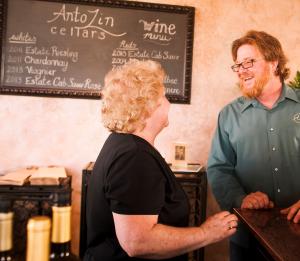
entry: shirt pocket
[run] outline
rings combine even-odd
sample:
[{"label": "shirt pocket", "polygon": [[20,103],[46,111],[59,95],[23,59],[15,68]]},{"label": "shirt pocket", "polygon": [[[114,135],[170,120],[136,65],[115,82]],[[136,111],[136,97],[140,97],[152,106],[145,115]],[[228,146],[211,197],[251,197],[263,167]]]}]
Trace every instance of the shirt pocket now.
[{"label": "shirt pocket", "polygon": [[299,161],[300,159],[300,124],[299,122],[298,126],[291,128],[288,129],[287,136],[288,134],[287,141],[288,149],[292,157],[293,156],[298,156]]}]

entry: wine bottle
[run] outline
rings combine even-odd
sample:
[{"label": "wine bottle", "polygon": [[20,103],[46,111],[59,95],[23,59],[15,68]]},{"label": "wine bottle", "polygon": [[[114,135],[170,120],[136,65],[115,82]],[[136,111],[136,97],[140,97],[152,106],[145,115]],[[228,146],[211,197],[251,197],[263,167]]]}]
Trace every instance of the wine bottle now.
[{"label": "wine bottle", "polygon": [[13,260],[12,255],[12,245],[13,247],[12,240],[12,236],[13,228],[12,230],[13,224],[13,212],[6,212],[8,213],[1,212],[0,215],[0,261],[11,261]]},{"label": "wine bottle", "polygon": [[50,260],[68,260],[72,261],[79,260],[76,256],[71,253],[71,205],[65,206],[52,206],[52,224],[51,247],[51,251]]},{"label": "wine bottle", "polygon": [[9,261],[13,260],[13,250],[12,252],[13,244],[13,213],[11,210],[11,201],[7,199],[5,199],[1,197],[0,200],[0,261]]},{"label": "wine bottle", "polygon": [[26,261],[49,261],[50,247],[50,235],[51,221],[49,217],[45,216],[35,216],[37,217],[30,218],[27,225],[27,244],[26,257]]}]

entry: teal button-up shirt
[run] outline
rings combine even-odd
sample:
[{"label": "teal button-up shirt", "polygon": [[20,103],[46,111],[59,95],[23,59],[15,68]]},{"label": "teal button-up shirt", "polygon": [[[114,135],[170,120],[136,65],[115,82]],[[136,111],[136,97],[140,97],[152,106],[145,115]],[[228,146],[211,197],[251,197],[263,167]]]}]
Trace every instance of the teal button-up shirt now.
[{"label": "teal button-up shirt", "polygon": [[255,99],[248,99],[240,97],[228,105],[219,113],[218,124],[213,141],[207,169],[208,175],[208,180],[215,196],[222,209],[226,210],[230,210],[234,207],[240,207],[243,198],[248,194],[252,192],[260,191],[267,194],[277,207],[288,207],[300,199],[300,90],[290,88],[283,85],[281,96],[272,109],[268,109]]}]

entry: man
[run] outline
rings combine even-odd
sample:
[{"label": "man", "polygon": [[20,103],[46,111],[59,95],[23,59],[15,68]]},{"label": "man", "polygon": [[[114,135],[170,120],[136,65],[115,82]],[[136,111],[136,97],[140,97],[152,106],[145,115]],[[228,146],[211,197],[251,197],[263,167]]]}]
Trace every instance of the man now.
[{"label": "man", "polygon": [[[238,76],[240,89],[243,95],[228,105],[220,112],[217,126],[208,163],[208,179],[216,198],[222,209],[231,211],[234,207],[246,209],[257,209],[277,207],[282,208],[281,213],[287,215],[287,219],[298,224],[300,219],[300,91],[286,86],[283,81],[288,77],[289,71],[286,67],[287,60],[283,52],[280,42],[274,37],[264,32],[250,31],[244,36],[234,41],[232,45],[232,54],[234,62],[232,69]],[[251,260],[251,244],[250,237],[240,224],[238,230],[230,240],[230,254],[231,260]]]}]

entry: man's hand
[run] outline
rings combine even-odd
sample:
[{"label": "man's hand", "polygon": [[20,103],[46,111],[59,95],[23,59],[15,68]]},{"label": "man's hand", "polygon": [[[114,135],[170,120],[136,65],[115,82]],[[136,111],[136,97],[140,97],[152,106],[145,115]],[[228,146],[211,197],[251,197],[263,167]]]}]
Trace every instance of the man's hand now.
[{"label": "man's hand", "polygon": [[243,200],[241,206],[242,209],[263,209],[273,208],[274,206],[274,204],[269,198],[266,194],[259,191],[256,192],[252,193],[251,193],[246,196]]},{"label": "man's hand", "polygon": [[280,211],[283,214],[287,214],[287,219],[289,220],[293,220],[294,223],[299,223],[300,219],[300,200],[291,206]]}]

